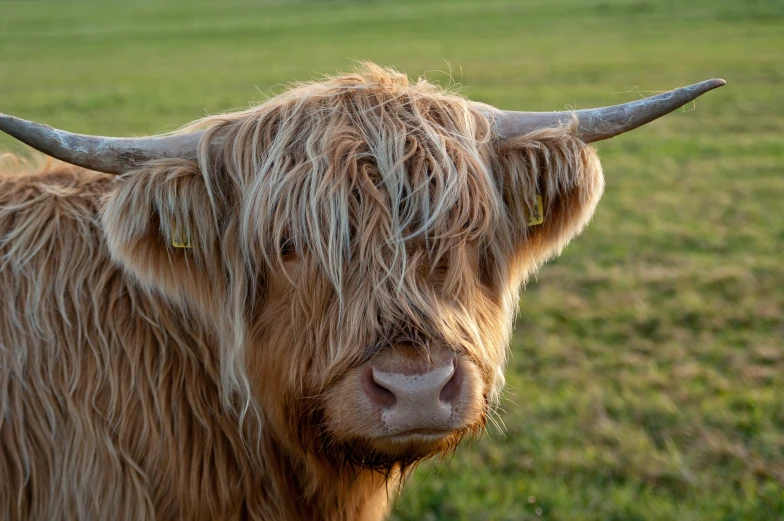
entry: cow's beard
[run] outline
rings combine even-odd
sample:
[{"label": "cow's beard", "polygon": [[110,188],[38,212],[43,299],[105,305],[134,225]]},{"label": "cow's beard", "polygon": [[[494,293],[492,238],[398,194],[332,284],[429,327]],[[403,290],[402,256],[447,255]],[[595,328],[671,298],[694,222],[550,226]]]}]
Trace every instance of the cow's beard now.
[{"label": "cow's beard", "polygon": [[363,469],[375,471],[388,476],[394,471],[405,471],[426,458],[439,455],[443,457],[453,454],[460,443],[466,436],[473,438],[483,430],[481,424],[453,432],[442,438],[424,441],[416,436],[412,436],[388,439],[372,439],[356,437],[348,439],[340,439],[323,429],[318,434],[315,446],[322,457],[336,470],[351,469],[355,471]]}]

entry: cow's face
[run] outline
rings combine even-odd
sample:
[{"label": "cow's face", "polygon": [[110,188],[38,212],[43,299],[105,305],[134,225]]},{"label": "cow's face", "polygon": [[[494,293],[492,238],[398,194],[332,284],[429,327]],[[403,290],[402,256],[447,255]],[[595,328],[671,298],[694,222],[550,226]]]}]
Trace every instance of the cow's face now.
[{"label": "cow's face", "polygon": [[367,91],[346,90],[340,96],[308,98],[307,106],[264,115],[252,123],[223,130],[229,143],[261,143],[256,160],[228,149],[221,162],[226,171],[243,172],[237,227],[251,241],[243,246],[243,265],[255,269],[247,284],[255,290],[249,321],[245,367],[256,397],[273,426],[293,427],[297,443],[332,458],[372,467],[384,467],[398,461],[411,461],[454,446],[462,436],[480,431],[499,393],[515,298],[509,288],[509,260],[514,233],[490,164],[490,126],[486,118],[463,101],[411,96],[392,84]]}]

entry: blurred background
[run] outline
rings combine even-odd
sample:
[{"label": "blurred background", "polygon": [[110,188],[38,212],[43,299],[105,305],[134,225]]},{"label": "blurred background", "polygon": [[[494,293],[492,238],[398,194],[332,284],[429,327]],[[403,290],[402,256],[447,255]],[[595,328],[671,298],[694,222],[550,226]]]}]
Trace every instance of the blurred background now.
[{"label": "blurred background", "polygon": [[[729,520],[784,519],[784,7],[782,0],[510,0],[392,1],[129,0],[121,3],[79,0],[0,1],[0,111],[88,134],[141,135],[172,130],[203,115],[244,107],[281,91],[285,83],[352,68],[356,60],[370,60],[449,86],[478,101],[516,110],[560,110],[621,103],[713,77],[724,77],[729,85],[650,125],[597,146],[608,178],[606,192],[591,225],[558,259],[545,266],[523,294],[502,413],[503,431],[492,427],[483,438],[444,461],[422,464],[401,495],[392,517],[397,520],[673,520]],[[20,150],[3,134],[0,149]]]}]

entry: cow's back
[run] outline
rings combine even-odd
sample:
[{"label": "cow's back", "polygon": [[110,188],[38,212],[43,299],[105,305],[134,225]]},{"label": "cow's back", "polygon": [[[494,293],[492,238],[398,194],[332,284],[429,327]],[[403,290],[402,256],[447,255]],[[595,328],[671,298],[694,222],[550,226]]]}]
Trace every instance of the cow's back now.
[{"label": "cow's back", "polygon": [[56,164],[31,174],[0,174],[0,515],[4,519],[156,519],[240,516],[246,507],[241,496],[242,444],[233,421],[222,414],[217,388],[218,372],[211,340],[194,318],[137,289],[109,257],[100,223],[100,200],[119,181],[114,177]]}]

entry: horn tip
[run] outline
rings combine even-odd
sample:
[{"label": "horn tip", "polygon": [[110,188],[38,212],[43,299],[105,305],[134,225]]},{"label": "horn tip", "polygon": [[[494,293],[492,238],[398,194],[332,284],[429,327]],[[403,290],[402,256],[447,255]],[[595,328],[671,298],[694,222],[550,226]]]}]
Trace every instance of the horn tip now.
[{"label": "horn tip", "polygon": [[701,82],[690,86],[685,88],[691,91],[691,96],[697,97],[710,91],[717,88],[724,86],[727,82],[723,79],[717,78],[706,80]]},{"label": "horn tip", "polygon": [[700,87],[705,92],[724,86],[727,82],[723,79],[717,78],[707,80],[695,85]]}]

